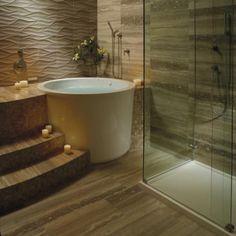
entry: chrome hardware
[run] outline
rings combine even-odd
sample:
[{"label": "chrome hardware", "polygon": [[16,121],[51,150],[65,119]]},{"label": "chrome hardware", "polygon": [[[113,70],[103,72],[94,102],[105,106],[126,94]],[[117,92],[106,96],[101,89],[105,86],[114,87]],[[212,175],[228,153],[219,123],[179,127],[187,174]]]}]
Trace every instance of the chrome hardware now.
[{"label": "chrome hardware", "polygon": [[211,67],[214,72],[220,73],[220,70],[218,65],[214,65]]},{"label": "chrome hardware", "polygon": [[225,227],[225,228],[228,232],[233,233],[235,230],[235,226],[232,224],[227,224]]},{"label": "chrome hardware", "polygon": [[231,14],[226,12],[224,18],[225,16],[225,22],[224,31],[225,35],[230,36],[232,33],[232,19]]},{"label": "chrome hardware", "polygon": [[118,38],[122,38],[123,36],[121,32],[118,32],[117,36]]},{"label": "chrome hardware", "polygon": [[124,55],[128,54],[129,56],[130,54],[130,49],[125,49],[124,51]]},{"label": "chrome hardware", "polygon": [[198,149],[198,145],[196,144],[191,144],[188,146],[194,150]]}]

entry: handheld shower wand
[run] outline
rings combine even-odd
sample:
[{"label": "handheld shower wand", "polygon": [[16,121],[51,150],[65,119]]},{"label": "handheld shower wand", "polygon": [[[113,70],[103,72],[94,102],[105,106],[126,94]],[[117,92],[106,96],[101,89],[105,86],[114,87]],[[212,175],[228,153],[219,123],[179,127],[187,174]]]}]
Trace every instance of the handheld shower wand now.
[{"label": "handheld shower wand", "polygon": [[116,35],[119,31],[120,30],[114,30],[109,20],[108,22],[107,22],[112,33],[112,36],[115,37]]},{"label": "handheld shower wand", "polygon": [[107,21],[109,27],[111,31],[112,39],[112,74],[115,79],[115,40],[116,34],[120,31],[118,30],[114,30],[109,20],[108,23]]}]

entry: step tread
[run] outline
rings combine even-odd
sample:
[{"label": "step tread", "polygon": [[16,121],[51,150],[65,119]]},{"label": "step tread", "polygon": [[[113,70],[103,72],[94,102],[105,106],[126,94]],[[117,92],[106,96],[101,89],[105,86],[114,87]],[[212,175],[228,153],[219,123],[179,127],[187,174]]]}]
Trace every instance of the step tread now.
[{"label": "step tread", "polygon": [[26,137],[13,143],[2,145],[0,147],[0,157],[9,153],[11,153],[19,151],[25,149],[33,147],[31,146],[36,146],[42,143],[48,142],[49,141],[53,139],[58,137],[63,136],[63,134],[59,132],[52,132],[54,133],[50,134],[50,137],[46,139],[41,136],[43,135],[39,134],[32,137]]},{"label": "step tread", "polygon": [[35,84],[30,84],[28,88],[24,88],[20,90],[16,90],[14,86],[1,87],[0,90],[0,103],[12,102],[22,100],[31,98],[39,96],[44,96],[46,95],[37,88],[38,84],[37,83]]},{"label": "step tread", "polygon": [[78,150],[74,150],[73,149],[72,154],[68,155],[64,153],[61,153],[50,158],[46,160],[31,166],[2,176],[0,176],[0,190],[26,181],[38,176],[42,175],[68,163],[74,160],[83,156],[83,155],[87,152]]}]

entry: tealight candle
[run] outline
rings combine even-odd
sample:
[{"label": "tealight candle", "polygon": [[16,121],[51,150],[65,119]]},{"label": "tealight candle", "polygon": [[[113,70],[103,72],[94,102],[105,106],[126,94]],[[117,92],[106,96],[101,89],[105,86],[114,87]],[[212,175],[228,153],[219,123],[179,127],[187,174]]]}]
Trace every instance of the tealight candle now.
[{"label": "tealight candle", "polygon": [[20,83],[18,82],[16,82],[14,86],[15,86],[15,89],[20,90],[21,88]]},{"label": "tealight candle", "polygon": [[27,80],[23,80],[18,83],[20,83],[20,87],[23,88],[29,87],[28,86],[28,81]]},{"label": "tealight candle", "polygon": [[49,131],[47,129],[43,129],[42,132],[42,137],[45,138],[49,138]]},{"label": "tealight candle", "polygon": [[65,145],[64,146],[64,152],[67,154],[71,154],[72,152],[71,147],[72,146],[67,144]]},{"label": "tealight candle", "polygon": [[45,129],[46,128],[48,130],[49,134],[52,133],[52,125],[46,125]]},{"label": "tealight candle", "polygon": [[140,79],[134,79],[133,81],[136,86],[141,86],[142,84],[142,80]]}]

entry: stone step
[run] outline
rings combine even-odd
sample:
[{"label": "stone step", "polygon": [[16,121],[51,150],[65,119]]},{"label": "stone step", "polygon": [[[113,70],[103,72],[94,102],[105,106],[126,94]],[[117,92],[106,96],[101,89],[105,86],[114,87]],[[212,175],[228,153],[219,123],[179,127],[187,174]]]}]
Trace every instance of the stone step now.
[{"label": "stone step", "polygon": [[8,87],[0,88],[0,135],[0,145],[11,142],[19,138],[34,132],[38,132],[48,122],[47,111],[47,104],[46,95],[42,93],[38,90],[36,85],[31,85],[27,88],[25,88],[18,91],[12,86]]},{"label": "stone step", "polygon": [[0,146],[0,175],[2,175],[19,169],[24,168],[40,161],[47,159],[51,155],[57,153],[63,149],[64,141],[64,135],[58,132],[53,132],[48,139],[43,138],[40,132],[37,136],[26,137],[13,143]]},{"label": "stone step", "polygon": [[8,213],[13,210],[23,207],[50,194],[54,192],[66,184],[71,180],[84,174],[88,168],[89,164],[89,153],[85,151],[73,150],[73,154],[69,155],[62,153],[52,156],[48,159],[23,169],[4,175],[0,176],[0,214],[4,214]]}]

